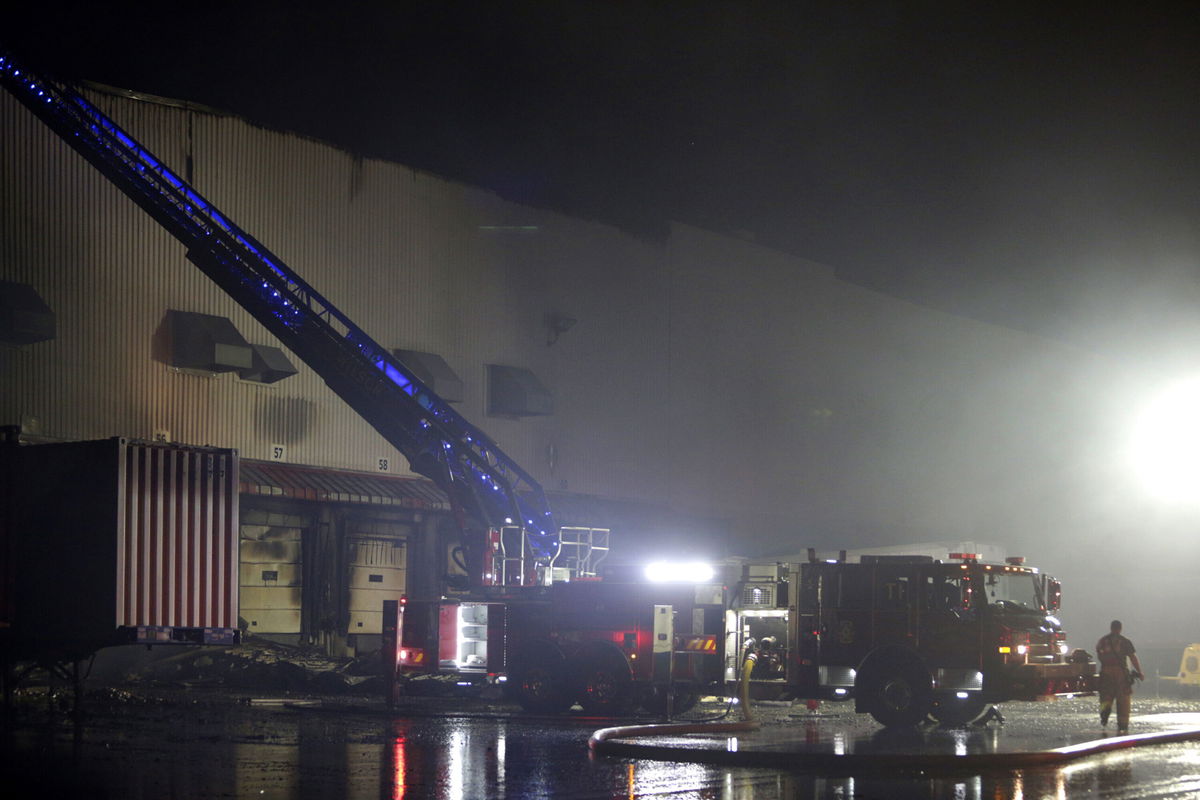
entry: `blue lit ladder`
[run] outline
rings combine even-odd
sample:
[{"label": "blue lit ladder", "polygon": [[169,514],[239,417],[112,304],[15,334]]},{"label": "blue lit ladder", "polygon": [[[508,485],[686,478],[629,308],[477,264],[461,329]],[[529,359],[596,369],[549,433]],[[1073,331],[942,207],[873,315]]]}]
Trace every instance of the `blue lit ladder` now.
[{"label": "blue lit ladder", "polygon": [[474,570],[485,547],[483,530],[472,530],[471,522],[483,529],[522,525],[536,560],[549,565],[560,549],[559,534],[542,487],[477,428],[467,421],[262,245],[239,228],[111,120],[70,87],[34,75],[0,51],[0,83],[74,149],[81,154],[185,246],[188,258],[326,381],[337,394],[407,458],[412,469],[436,482],[447,494],[464,534],[464,543]]}]

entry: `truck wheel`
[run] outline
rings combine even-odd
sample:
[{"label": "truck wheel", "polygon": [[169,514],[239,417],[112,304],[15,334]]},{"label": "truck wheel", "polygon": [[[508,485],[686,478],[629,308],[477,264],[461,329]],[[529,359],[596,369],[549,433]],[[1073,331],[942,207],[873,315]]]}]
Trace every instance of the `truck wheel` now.
[{"label": "truck wheel", "polygon": [[932,703],[930,714],[939,724],[948,727],[959,727],[968,725],[974,722],[984,715],[990,706],[986,701],[972,696],[966,699],[952,698],[940,698]]},{"label": "truck wheel", "polygon": [[574,697],[585,711],[592,714],[611,716],[628,714],[633,708],[636,700],[630,670],[622,655],[618,653],[592,653],[583,653],[571,662],[568,670],[574,680]]},{"label": "truck wheel", "polygon": [[932,708],[931,678],[927,670],[918,663],[910,661],[891,664],[879,664],[856,683],[856,693],[865,701],[872,716],[881,724],[888,727],[903,727],[916,725],[926,719]]},{"label": "truck wheel", "polygon": [[566,685],[565,660],[560,650],[549,641],[527,644],[518,654],[508,676],[509,688],[519,705],[527,711],[542,713],[560,713],[570,708],[571,702]]}]

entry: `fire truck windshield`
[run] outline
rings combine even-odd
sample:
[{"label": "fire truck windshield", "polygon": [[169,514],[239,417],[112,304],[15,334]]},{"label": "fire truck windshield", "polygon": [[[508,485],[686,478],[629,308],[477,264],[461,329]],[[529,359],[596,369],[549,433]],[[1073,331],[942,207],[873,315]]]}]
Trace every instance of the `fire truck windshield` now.
[{"label": "fire truck windshield", "polygon": [[999,573],[989,572],[985,578],[985,595],[987,604],[1002,609],[1042,613],[1043,607],[1036,575],[1028,572]]}]

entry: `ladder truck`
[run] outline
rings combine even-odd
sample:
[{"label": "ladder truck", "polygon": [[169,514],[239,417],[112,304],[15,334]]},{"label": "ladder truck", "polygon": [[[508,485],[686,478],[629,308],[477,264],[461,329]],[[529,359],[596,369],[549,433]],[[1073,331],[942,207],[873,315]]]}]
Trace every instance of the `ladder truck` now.
[{"label": "ladder truck", "polygon": [[[432,480],[447,496],[459,530],[471,591],[457,599],[385,606],[385,656],[394,680],[404,671],[449,671],[505,679],[523,705],[541,710],[562,709],[576,701],[597,712],[660,703],[677,691],[683,701],[722,684],[718,642],[722,605],[713,586],[672,584],[627,586],[597,581],[596,568],[607,552],[607,531],[583,528],[559,529],[540,483],[281,260],[72,87],[35,73],[0,51],[0,84],[187,248],[186,257],[314,371],[352,408],[407,459],[413,471]],[[658,609],[671,609],[669,625],[656,618]]]}]

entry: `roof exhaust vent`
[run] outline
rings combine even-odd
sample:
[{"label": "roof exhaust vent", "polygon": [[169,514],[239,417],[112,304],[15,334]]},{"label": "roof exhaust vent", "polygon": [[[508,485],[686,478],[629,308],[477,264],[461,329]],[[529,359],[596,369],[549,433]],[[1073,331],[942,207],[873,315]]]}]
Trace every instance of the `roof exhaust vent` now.
[{"label": "roof exhaust vent", "polygon": [[165,334],[167,362],[173,367],[216,373],[244,370],[252,370],[253,366],[253,351],[250,344],[244,339],[230,320],[224,317],[193,312],[168,310],[159,329]]},{"label": "roof exhaust vent", "polygon": [[463,382],[440,355],[416,350],[394,349],[392,353],[418,380],[446,402],[462,402],[464,395]]},{"label": "roof exhaust vent", "polygon": [[239,370],[238,375],[243,380],[267,384],[274,383],[297,374],[297,370],[290,361],[285,353],[279,348],[267,345],[251,344],[252,356],[252,366],[248,369]]},{"label": "roof exhaust vent", "polygon": [[488,414],[495,416],[509,416],[518,417],[527,416],[550,415],[554,413],[553,397],[549,391],[530,370],[521,367],[487,364],[488,384]]},{"label": "roof exhaust vent", "polygon": [[31,344],[54,339],[56,335],[55,314],[31,285],[21,283],[0,280],[0,342],[19,345]]}]

